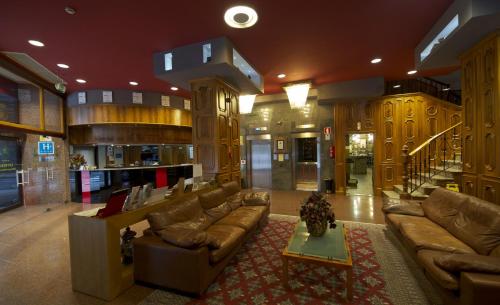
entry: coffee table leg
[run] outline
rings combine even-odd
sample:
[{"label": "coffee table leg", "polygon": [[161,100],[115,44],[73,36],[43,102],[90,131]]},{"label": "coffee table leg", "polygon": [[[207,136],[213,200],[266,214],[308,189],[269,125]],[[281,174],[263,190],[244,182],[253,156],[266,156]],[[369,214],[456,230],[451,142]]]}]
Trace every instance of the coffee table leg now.
[{"label": "coffee table leg", "polygon": [[347,269],[346,270],[346,282],[347,298],[348,300],[352,300],[353,296],[353,272],[352,267]]},{"label": "coffee table leg", "polygon": [[288,281],[288,259],[284,256],[282,256],[282,278],[283,286],[287,289],[289,288]]}]

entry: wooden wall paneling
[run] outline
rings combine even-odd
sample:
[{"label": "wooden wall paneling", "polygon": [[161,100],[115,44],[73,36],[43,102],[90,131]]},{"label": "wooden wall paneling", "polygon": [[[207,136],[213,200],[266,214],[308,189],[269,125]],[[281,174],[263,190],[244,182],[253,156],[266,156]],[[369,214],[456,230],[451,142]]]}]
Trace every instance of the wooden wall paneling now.
[{"label": "wooden wall paneling", "polygon": [[335,168],[336,190],[337,193],[344,194],[346,193],[346,188],[347,184],[346,177],[346,167],[345,160],[346,156],[345,145],[346,124],[348,111],[347,107],[339,103],[336,103],[333,108],[334,114],[334,129],[336,153],[335,160]]},{"label": "wooden wall paneling", "polygon": [[499,120],[500,106],[498,94],[499,86],[499,80],[498,75],[500,68],[498,61],[499,52],[497,45],[497,39],[490,39],[484,46],[480,52],[480,63],[478,67],[478,96],[480,116],[478,117],[480,125],[479,131],[483,149],[482,159],[483,169],[482,167],[483,174],[492,177],[500,177],[500,142],[498,138],[500,135]]},{"label": "wooden wall paneling", "polygon": [[381,170],[381,184],[383,189],[386,190],[392,189],[393,185],[397,183],[398,168],[398,163],[402,163],[398,159],[400,154],[399,149],[400,133],[397,131],[401,125],[398,119],[398,104],[400,101],[390,98],[388,99],[384,99],[381,106],[382,107],[380,115],[383,123],[382,134],[383,147],[382,150],[382,156],[383,156],[380,168]]},{"label": "wooden wall paneling", "polygon": [[500,179],[496,178],[482,177],[480,184],[479,197],[487,201],[500,205]]},{"label": "wooden wall paneling", "polygon": [[464,121],[462,129],[463,141],[463,153],[462,157],[463,161],[463,169],[464,173],[477,173],[476,164],[477,157],[476,154],[477,141],[476,132],[477,121],[476,104],[476,98],[474,88],[476,88],[476,54],[473,53],[462,59],[462,68],[461,66],[462,77],[461,81],[463,108],[463,115]]},{"label": "wooden wall paneling", "polygon": [[467,174],[463,174],[462,177],[462,192],[468,194],[472,196],[478,196],[477,192],[478,188],[477,177],[476,175]]},{"label": "wooden wall paneling", "polygon": [[137,124],[157,124],[183,126],[192,126],[191,112],[184,110],[158,106],[126,105],[92,104],[87,105],[80,105],[68,108],[68,122],[69,126],[94,124],[122,123]]},{"label": "wooden wall paneling", "polygon": [[191,81],[193,96],[193,141],[195,152],[195,163],[203,163],[203,170],[204,176],[208,179],[215,178],[219,184],[230,180],[234,177],[239,177],[240,166],[239,119],[239,108],[238,99],[239,95],[237,91],[220,79],[216,78],[208,78],[204,79]]}]

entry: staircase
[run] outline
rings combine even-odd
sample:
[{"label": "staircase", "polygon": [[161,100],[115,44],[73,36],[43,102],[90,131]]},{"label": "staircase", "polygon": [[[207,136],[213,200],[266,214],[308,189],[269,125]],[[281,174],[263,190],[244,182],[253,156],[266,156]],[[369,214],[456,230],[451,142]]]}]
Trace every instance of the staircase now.
[{"label": "staircase", "polygon": [[402,199],[409,200],[423,200],[429,196],[433,190],[439,187],[446,187],[446,184],[453,183],[457,183],[460,187],[462,176],[462,140],[460,134],[460,130],[462,121],[435,135],[409,153],[407,144],[403,148],[402,154],[403,162],[403,185],[394,185],[392,190],[383,191],[383,196],[385,199],[396,200]]}]

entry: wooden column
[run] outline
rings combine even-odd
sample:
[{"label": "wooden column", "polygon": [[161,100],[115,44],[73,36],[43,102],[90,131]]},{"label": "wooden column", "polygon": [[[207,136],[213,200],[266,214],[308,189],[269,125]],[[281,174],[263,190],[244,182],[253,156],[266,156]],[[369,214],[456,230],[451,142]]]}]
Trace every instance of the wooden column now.
[{"label": "wooden column", "polygon": [[203,166],[203,173],[204,179],[215,179],[219,184],[233,180],[240,183],[240,132],[239,109],[239,92],[219,78],[214,77],[195,80],[191,81],[193,107],[192,108],[193,136],[192,140],[194,148],[194,153],[195,163],[201,163]]},{"label": "wooden column", "polygon": [[500,204],[500,92],[500,31],[488,36],[461,57],[462,79],[463,126],[462,130],[463,140],[463,177],[462,188],[463,192],[479,197],[485,200]]}]

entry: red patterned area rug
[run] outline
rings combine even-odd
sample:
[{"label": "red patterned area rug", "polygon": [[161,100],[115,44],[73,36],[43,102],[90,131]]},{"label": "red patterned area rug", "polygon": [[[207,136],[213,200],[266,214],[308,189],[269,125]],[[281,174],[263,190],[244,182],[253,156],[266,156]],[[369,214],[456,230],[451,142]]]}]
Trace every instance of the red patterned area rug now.
[{"label": "red patterned area rug", "polygon": [[281,280],[281,253],[293,231],[298,218],[292,216],[270,215],[269,222],[244,244],[238,253],[201,298],[197,299],[163,290],[156,290],[139,304],[141,305],[166,304],[170,305],[185,304],[255,304],[280,304],[284,305],[301,304],[394,304],[408,305],[417,304],[440,304],[439,300],[429,283],[411,260],[405,259],[400,251],[398,241],[384,225],[344,222],[349,229],[349,240],[352,251],[354,276],[353,301],[348,301],[345,297],[345,272],[332,268],[289,261],[290,290],[284,289]]}]

